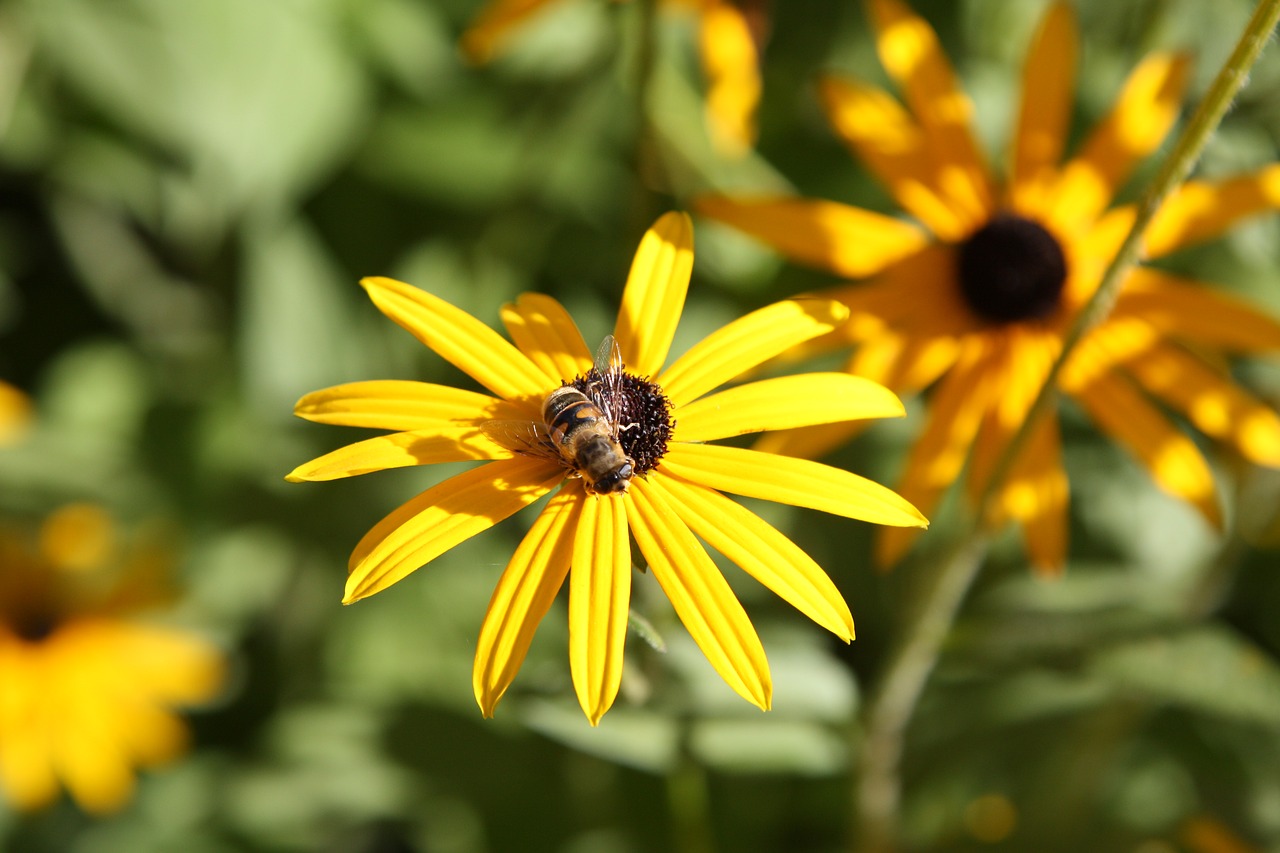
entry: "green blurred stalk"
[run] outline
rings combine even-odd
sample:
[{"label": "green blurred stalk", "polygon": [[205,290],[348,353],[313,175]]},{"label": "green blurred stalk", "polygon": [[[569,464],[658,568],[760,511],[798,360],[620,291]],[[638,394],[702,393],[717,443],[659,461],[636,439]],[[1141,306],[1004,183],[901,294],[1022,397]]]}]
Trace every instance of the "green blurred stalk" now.
[{"label": "green blurred stalk", "polygon": [[1139,202],[1134,223],[1099,285],[1063,340],[1062,349],[1022,424],[1002,453],[956,545],[940,563],[902,640],[891,654],[882,677],[866,708],[861,731],[855,733],[854,849],[863,853],[889,853],[897,848],[902,790],[900,770],[905,731],[959,610],[983,562],[986,551],[986,520],[992,503],[1038,419],[1046,415],[1055,396],[1058,377],[1068,356],[1081,339],[1107,316],[1126,277],[1140,259],[1142,235],[1169,194],[1185,179],[1242,86],[1280,18],[1280,0],[1260,0],[1240,39]]}]

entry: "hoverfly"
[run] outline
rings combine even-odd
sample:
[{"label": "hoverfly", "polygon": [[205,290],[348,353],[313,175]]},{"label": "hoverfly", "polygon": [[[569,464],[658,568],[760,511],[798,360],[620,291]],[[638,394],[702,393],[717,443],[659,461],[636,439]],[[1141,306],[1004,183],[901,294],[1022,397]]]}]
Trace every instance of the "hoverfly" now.
[{"label": "hoverfly", "polygon": [[597,350],[592,370],[585,380],[563,385],[549,394],[542,404],[542,422],[498,420],[485,422],[480,428],[488,437],[518,452],[557,461],[582,478],[589,493],[599,495],[625,492],[635,469],[635,462],[620,445],[620,434],[632,426],[619,423],[620,387],[623,367],[619,347],[613,336],[607,336]]}]

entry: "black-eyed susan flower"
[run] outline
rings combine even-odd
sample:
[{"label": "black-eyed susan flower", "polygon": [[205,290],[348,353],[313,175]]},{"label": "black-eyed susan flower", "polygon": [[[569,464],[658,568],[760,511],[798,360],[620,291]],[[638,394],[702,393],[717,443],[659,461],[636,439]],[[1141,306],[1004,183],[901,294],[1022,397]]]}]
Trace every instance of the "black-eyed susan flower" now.
[{"label": "black-eyed susan flower", "polygon": [[[755,117],[762,91],[758,42],[763,14],[748,12],[749,4],[727,0],[665,0],[664,6],[672,10],[696,13],[699,24],[699,51],[707,84],[706,121],[713,142],[722,153],[732,155],[744,153],[754,144],[756,133]],[[460,40],[464,51],[473,62],[486,62],[510,40],[515,30],[548,7],[563,0],[489,0]]]},{"label": "black-eyed susan flower", "polygon": [[[710,335],[664,369],[670,344],[682,312],[692,265],[692,229],[686,214],[664,215],[641,241],[625,289],[614,333],[623,367],[607,396],[590,350],[561,304],[546,296],[526,293],[501,313],[515,346],[475,318],[422,290],[385,278],[365,279],[364,286],[379,309],[488,390],[488,394],[414,381],[359,382],[309,394],[297,404],[297,415],[319,422],[397,430],[335,451],[296,468],[289,480],[325,480],[396,467],[468,460],[484,463],[428,489],[374,525],[351,554],[345,600],[347,604],[381,591],[453,547],[553,492],[504,571],[490,602],[477,645],[473,686],[482,713],[490,717],[526,655],[536,628],[567,579],[570,667],[579,703],[594,725],[609,708],[619,688],[628,618],[633,538],[676,612],[720,676],[737,692],[763,709],[771,704],[771,683],[763,649],[749,619],[698,537],[822,626],[848,642],[854,634],[849,608],[824,572],[783,534],[722,493],[730,492],[890,525],[925,526],[924,517],[892,491],[851,473],[813,462],[707,442],[732,436],[851,419],[902,415],[901,404],[891,392],[867,380],[840,373],[808,374],[762,380],[710,393],[767,359],[836,327],[847,315],[841,305],[825,300],[786,301],[763,308]],[[582,461],[536,449],[548,440],[543,401],[567,384],[610,414],[627,468],[621,485],[585,475]]]},{"label": "black-eyed susan flower", "polygon": [[189,632],[147,621],[140,615],[165,603],[172,596],[161,578],[167,557],[155,548],[121,542],[108,516],[96,506],[75,503],[48,516],[36,538],[16,529],[0,530],[0,795],[18,809],[36,809],[54,800],[63,786],[88,813],[110,813],[127,803],[135,786],[135,769],[160,765],[185,750],[188,730],[171,709],[208,700],[221,686],[223,657],[209,642]]},{"label": "black-eyed susan flower", "polygon": [[[898,485],[901,493],[928,513],[967,463],[970,491],[981,493],[1003,448],[1023,420],[1080,309],[1096,288],[1136,214],[1131,206],[1108,207],[1136,164],[1158,146],[1176,119],[1187,74],[1186,58],[1162,53],[1147,57],[1128,78],[1114,106],[1074,155],[1062,162],[1072,103],[1078,32],[1068,5],[1052,5],[1035,38],[1025,65],[1022,98],[1003,184],[992,172],[970,126],[972,109],[930,27],[898,0],[868,0],[882,63],[903,92],[907,107],[883,90],[855,79],[825,78],[820,89],[832,126],[886,187],[915,223],[831,201],[788,198],[706,198],[700,211],[755,236],[791,258],[854,279],[872,279],[822,294],[848,305],[852,316],[836,338],[857,347],[848,369],[905,393],[932,387],[929,416]],[[1215,355],[1280,349],[1280,325],[1245,304],[1198,283],[1147,266],[1131,273],[1109,317],[1072,353],[1059,384],[1105,432],[1137,456],[1162,488],[1191,502],[1214,524],[1220,515],[1208,466],[1195,445],[1165,414],[1167,408],[1259,464],[1280,465],[1280,418],[1228,378]],[[1068,483],[1061,464],[1057,421],[1043,418],[998,494],[992,520],[1020,522],[1032,560],[1042,571],[1058,571],[1066,558]],[[1145,235],[1145,254],[1152,259],[1214,237],[1239,219],[1280,204],[1280,166],[1218,182],[1188,182],[1167,201]],[[844,425],[770,437],[760,446],[805,457],[829,449],[852,434]],[[894,563],[912,539],[905,532],[881,531],[877,558]]]}]

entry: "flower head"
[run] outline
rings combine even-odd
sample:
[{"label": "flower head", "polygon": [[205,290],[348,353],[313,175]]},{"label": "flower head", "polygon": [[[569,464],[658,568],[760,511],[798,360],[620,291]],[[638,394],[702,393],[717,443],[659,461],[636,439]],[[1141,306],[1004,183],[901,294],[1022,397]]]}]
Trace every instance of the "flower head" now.
[{"label": "flower head", "polygon": [[[1176,118],[1189,63],[1178,55],[1152,54],[1130,76],[1113,107],[1073,156],[1061,163],[1070,118],[1078,31],[1069,5],[1052,5],[1028,54],[1007,179],[1001,184],[988,165],[971,128],[972,109],[930,27],[898,0],[868,0],[882,63],[904,94],[907,106],[879,88],[852,79],[824,79],[821,92],[832,126],[918,224],[834,202],[791,198],[704,198],[699,210],[762,239],[790,257],[865,282],[822,294],[848,305],[852,316],[836,338],[857,347],[848,369],[906,393],[932,386],[931,411],[900,483],[900,491],[928,513],[967,463],[970,491],[982,492],[1004,446],[1022,423],[1079,311],[1097,287],[1135,216],[1132,206],[1108,206],[1137,163],[1158,147]],[[1135,454],[1161,487],[1195,505],[1214,524],[1220,519],[1212,479],[1200,451],[1162,412],[1166,407],[1259,464],[1280,465],[1280,417],[1228,379],[1213,354],[1280,350],[1280,324],[1205,285],[1141,266],[1129,276],[1110,316],[1071,353],[1059,385],[1114,439]],[[1065,560],[1067,487],[1056,420],[1042,417],[997,496],[993,521],[1020,522],[1033,562],[1043,571],[1058,571]],[[1145,256],[1155,258],[1216,236],[1240,218],[1280,205],[1280,166],[1248,176],[1185,184],[1167,201],[1145,235]],[[800,455],[818,454],[853,434],[841,425],[770,437],[759,446]],[[881,531],[877,555],[885,565],[896,561],[912,539],[907,531]]]},{"label": "flower head", "polygon": [[[709,393],[792,346],[832,330],[846,315],[843,308],[826,300],[793,300],[765,307],[717,331],[663,368],[684,302],[692,265],[692,229],[686,214],[664,215],[644,237],[634,260],[614,332],[620,373],[608,381],[567,312],[550,297],[527,293],[501,311],[514,345],[468,314],[413,286],[380,277],[362,282],[379,309],[491,392],[486,394],[411,381],[359,382],[309,394],[298,403],[296,414],[320,422],[398,430],[333,451],[294,470],[289,480],[325,480],[389,468],[463,460],[487,461],[424,491],[374,526],[352,553],[345,601],[349,603],[383,590],[456,545],[554,491],[508,564],[491,599],[478,642],[473,687],[482,712],[489,717],[524,659],[535,630],[567,578],[569,588],[570,666],[579,703],[594,725],[613,703],[619,686],[631,584],[631,538],[695,641],[731,688],[764,709],[771,703],[770,677],[762,646],[744,611],[698,536],[815,621],[848,642],[854,634],[849,608],[824,572],[785,536],[721,492],[792,504],[883,524],[924,526],[924,518],[898,495],[866,479],[818,463],[704,442],[766,430],[903,414],[896,396],[872,382],[837,372],[766,379]],[[620,483],[602,484],[579,443],[594,432],[633,468]],[[567,386],[579,396],[560,401]]]},{"label": "flower head", "polygon": [[167,558],[153,548],[135,547],[121,562],[116,555],[124,550],[106,513],[92,505],[74,504],[52,513],[41,526],[38,545],[15,530],[0,531],[0,782],[0,794],[20,809],[36,809],[55,799],[61,783],[84,810],[97,813],[114,811],[127,803],[134,786],[134,768],[158,765],[182,753],[188,736],[184,725],[170,708],[205,701],[215,693],[222,681],[222,657],[208,642],[187,632],[144,622],[137,615],[169,598],[157,575]]},{"label": "flower head", "polygon": [[[742,155],[753,145],[756,137],[755,115],[762,91],[759,50],[764,16],[755,3],[730,0],[665,0],[667,8],[692,10],[699,18],[699,50],[707,83],[706,121],[712,140],[720,152],[729,155]],[[473,63],[486,62],[505,47],[515,30],[560,0],[490,0],[477,15],[461,40],[462,49]]]}]

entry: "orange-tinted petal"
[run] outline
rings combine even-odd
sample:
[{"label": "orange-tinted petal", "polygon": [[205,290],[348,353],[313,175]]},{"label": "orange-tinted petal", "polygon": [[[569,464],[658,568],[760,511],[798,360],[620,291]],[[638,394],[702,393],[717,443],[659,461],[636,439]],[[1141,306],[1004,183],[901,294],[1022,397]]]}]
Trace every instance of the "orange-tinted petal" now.
[{"label": "orange-tinted petal", "polygon": [[1112,312],[1111,320],[1141,322],[1162,335],[1242,353],[1274,352],[1280,350],[1280,323],[1243,300],[1215,289],[1210,285],[1185,279],[1147,267],[1139,267],[1130,274]]},{"label": "orange-tinted petal", "polygon": [[691,220],[686,213],[673,211],[665,214],[646,232],[635,255],[623,295],[614,333],[620,347],[624,363],[630,371],[642,376],[655,376],[665,363],[672,339],[683,310],[693,263],[693,233]]},{"label": "orange-tinted petal", "polygon": [[524,293],[518,297],[516,303],[503,306],[501,314],[504,323],[515,344],[550,376],[570,380],[589,371],[592,366],[592,354],[572,318],[558,301],[546,295],[534,293]]},{"label": "orange-tinted petal", "polygon": [[1002,489],[999,497],[1003,514],[1018,521],[1023,527],[1029,556],[1038,573],[1044,576],[1056,576],[1062,572],[1066,559],[1068,535],[1067,507],[1069,486],[1067,476],[1061,462],[1061,445],[1057,420],[1051,415],[1045,415],[1035,424],[1023,451],[1009,473],[1008,481]]},{"label": "orange-tinted petal", "polygon": [[712,141],[721,153],[731,156],[740,156],[752,147],[756,135],[755,115],[762,89],[757,48],[750,26],[743,12],[728,0],[709,0],[701,16],[700,41],[702,64],[707,80],[706,110]]},{"label": "orange-tinted petal", "polygon": [[863,209],[830,201],[781,197],[737,198],[707,196],[695,200],[694,208],[699,213],[730,225],[768,244],[790,259],[850,278],[860,278],[877,273],[889,265],[920,250],[929,240],[925,233],[909,223]]},{"label": "orange-tinted petal", "polygon": [[512,31],[542,9],[557,0],[489,0],[462,36],[461,43],[463,51],[472,62],[481,63],[489,61],[506,40]]},{"label": "orange-tinted petal", "polygon": [[1079,40],[1076,20],[1072,7],[1058,1],[1050,7],[1033,40],[1024,66],[1018,122],[1013,139],[1009,188],[1014,209],[1028,212],[1039,210],[1043,203],[1037,195],[1051,179],[1061,158],[1068,133],[1074,99],[1075,75]]},{"label": "orange-tinted petal", "polygon": [[615,700],[620,685],[631,588],[631,558],[627,506],[623,497],[587,497],[584,492],[581,501],[581,516],[573,544],[573,564],[569,584],[570,665],[574,685],[580,705],[592,725],[596,725]]}]

